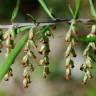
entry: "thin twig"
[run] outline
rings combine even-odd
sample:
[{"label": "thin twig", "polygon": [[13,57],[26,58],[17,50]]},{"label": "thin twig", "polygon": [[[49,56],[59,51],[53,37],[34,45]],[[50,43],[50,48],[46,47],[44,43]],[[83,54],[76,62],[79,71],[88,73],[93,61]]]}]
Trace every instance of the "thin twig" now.
[{"label": "thin twig", "polygon": [[[55,19],[57,20],[45,21],[38,21],[34,23],[15,23],[7,25],[0,25],[0,28],[7,29],[7,28],[11,28],[13,26],[19,27],[26,26],[30,26],[35,27],[37,25],[41,26],[48,25],[56,24],[65,22],[70,23],[71,23],[71,20],[65,19]],[[96,22],[95,20],[89,19],[77,19],[76,22],[80,22],[86,24],[95,24]]]}]

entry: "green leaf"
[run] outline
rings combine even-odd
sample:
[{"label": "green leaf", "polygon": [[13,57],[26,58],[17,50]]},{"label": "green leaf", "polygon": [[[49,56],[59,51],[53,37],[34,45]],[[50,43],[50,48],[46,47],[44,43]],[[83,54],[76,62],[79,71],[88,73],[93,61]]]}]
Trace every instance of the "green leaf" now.
[{"label": "green leaf", "polygon": [[81,2],[81,0],[75,0],[75,4],[76,8],[75,11],[74,18],[77,19],[79,14]]},{"label": "green leaf", "polygon": [[74,18],[74,13],[70,5],[69,6],[69,10],[73,18]]},{"label": "green leaf", "polygon": [[14,62],[16,58],[26,43],[28,39],[28,33],[24,35],[20,40],[15,47],[10,53],[6,59],[5,58],[4,64],[1,65],[3,66],[0,66],[0,80],[2,80],[2,79],[8,71],[11,66]]},{"label": "green leaf", "polygon": [[75,10],[73,10],[70,6],[69,4],[69,10],[73,18],[73,19],[77,19],[79,15],[80,8],[81,2],[81,0],[75,0]]},{"label": "green leaf", "polygon": [[31,17],[32,21],[35,23],[36,23],[36,19],[38,19],[30,14],[27,14],[27,16]]},{"label": "green leaf", "polygon": [[90,8],[90,9],[92,16],[96,18],[96,10],[93,4],[93,0],[89,0]]},{"label": "green leaf", "polygon": [[15,20],[18,13],[20,4],[20,0],[17,0],[16,6],[13,11],[11,19],[11,22],[15,22],[13,21]]},{"label": "green leaf", "polygon": [[50,18],[54,20],[55,19],[51,12],[49,10],[45,1],[46,0],[38,0],[41,5]]}]

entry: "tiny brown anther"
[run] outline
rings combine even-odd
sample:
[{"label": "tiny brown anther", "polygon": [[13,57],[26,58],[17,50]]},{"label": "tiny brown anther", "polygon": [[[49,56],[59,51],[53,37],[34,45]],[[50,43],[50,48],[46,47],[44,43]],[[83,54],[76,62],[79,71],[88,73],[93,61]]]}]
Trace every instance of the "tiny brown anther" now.
[{"label": "tiny brown anther", "polygon": [[25,53],[28,52],[29,48],[24,48],[23,50]]},{"label": "tiny brown anther", "polygon": [[23,61],[21,61],[21,65],[22,63],[23,67],[27,67],[28,65],[28,63]]}]

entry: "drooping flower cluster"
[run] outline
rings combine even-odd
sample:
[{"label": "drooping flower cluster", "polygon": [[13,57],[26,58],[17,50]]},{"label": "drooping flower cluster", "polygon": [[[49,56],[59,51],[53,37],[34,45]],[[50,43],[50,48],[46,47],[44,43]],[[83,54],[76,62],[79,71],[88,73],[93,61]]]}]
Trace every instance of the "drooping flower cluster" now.
[{"label": "drooping flower cluster", "polygon": [[[28,38],[27,43],[26,43],[23,51],[25,55],[22,57],[21,64],[22,64],[24,68],[23,75],[23,84],[26,89],[29,85],[30,82],[31,84],[31,75],[34,70],[33,63],[34,61],[32,60],[37,58],[36,57],[33,51],[35,51],[36,48],[37,50],[37,40],[38,42],[41,38],[42,39],[42,43],[41,47],[39,51],[39,53],[43,55],[43,58],[40,60],[39,65],[44,67],[43,72],[43,77],[46,78],[49,73],[50,73],[48,65],[49,65],[49,54],[50,50],[49,45],[49,38],[52,34],[50,29],[49,26],[40,27],[42,30],[42,32],[38,32],[40,31],[36,29],[37,27],[37,25],[35,29],[35,27],[33,28],[34,27],[27,29],[29,30],[28,33],[29,34]],[[18,32],[21,32],[20,29],[16,29],[16,28],[17,27],[13,26],[5,32],[3,32],[0,30],[1,33],[0,34],[0,42],[1,40],[0,45],[4,46],[2,45],[2,40],[5,40],[5,44],[4,47],[6,48],[6,53],[5,57],[7,58],[15,46],[15,37],[16,37]],[[13,72],[11,66],[5,75],[4,80],[8,81],[11,76],[13,76]],[[23,28],[22,26],[21,30]],[[1,51],[1,47],[0,49]]]},{"label": "drooping flower cluster", "polygon": [[[14,28],[13,27],[15,26],[12,26],[8,31],[3,34],[3,39],[5,40],[6,46],[5,44],[6,50],[5,58],[6,57],[7,58],[9,54],[12,50],[14,47],[14,40],[15,38],[13,34]],[[10,77],[14,76],[13,75],[12,70],[12,68],[9,68],[9,69],[4,78],[5,81],[8,81]]]},{"label": "drooping flower cluster", "polygon": [[[23,75],[23,84],[25,88],[27,88],[31,82],[31,75],[34,70],[33,63],[33,59],[37,58],[36,57],[33,51],[36,49],[37,49],[37,44],[36,39],[39,39],[37,40],[40,44],[39,40],[43,41],[40,47],[39,53],[43,56],[41,60],[40,58],[39,65],[39,66],[43,66],[43,78],[46,78],[50,72],[49,67],[49,54],[50,50],[49,41],[49,37],[52,36],[51,30],[49,26],[43,26],[39,31],[34,29],[33,27],[28,29],[28,34],[29,34],[28,38],[27,43],[26,42],[23,52],[24,50],[24,55],[21,62],[24,68]],[[65,59],[66,57],[65,66],[65,78],[66,80],[70,80],[71,78],[72,69],[74,68],[74,64],[73,57],[76,57],[75,49],[77,37],[76,23],[73,19],[70,24],[70,27],[67,33],[65,38],[65,42],[68,44],[67,49],[65,53]],[[92,51],[96,51],[96,46],[95,42],[91,41],[93,42],[89,42],[83,53],[85,60],[84,64],[81,65],[80,70],[84,72],[84,74],[83,83],[86,84],[87,80],[91,79],[93,77],[92,74],[91,69],[93,68],[92,65],[93,60],[90,55],[91,50]],[[2,30],[0,30],[0,53],[3,46],[2,40],[3,42],[5,39],[6,46],[5,44],[6,50],[6,57],[8,57],[8,56],[13,49],[15,45],[14,40],[16,36],[16,32],[15,31],[17,30],[15,26],[12,26],[12,28],[8,29],[8,31],[3,34]],[[5,75],[4,79],[7,81],[8,81],[11,76],[13,76],[12,68],[10,67],[8,71]],[[88,34],[86,38],[95,37],[96,25],[93,25],[92,28],[91,32]]]},{"label": "drooping flower cluster", "polygon": [[[27,88],[29,83],[31,83],[31,79],[30,81],[31,78],[31,74],[33,70],[34,72],[34,68],[32,64],[32,58],[35,59],[36,57],[34,53],[31,49],[32,49],[32,46],[36,48],[37,47],[34,41],[34,33],[32,28],[29,32],[29,38],[25,46],[24,50],[25,56],[23,57],[21,62],[24,68],[23,77],[23,84],[25,88]],[[30,61],[30,59],[31,59],[31,60]]]},{"label": "drooping flower cluster", "polygon": [[[93,61],[90,55],[90,52],[94,51],[92,52],[96,51],[96,46],[95,42],[89,42],[83,53],[83,54],[85,57],[85,63],[81,65],[81,69],[80,67],[81,71],[84,71],[85,73],[83,80],[83,83],[86,84],[87,80],[88,80],[92,79],[93,75],[92,77],[91,69],[93,68],[92,65],[93,62],[91,61]],[[92,25],[92,27],[91,31],[87,36],[87,38],[94,37],[96,33],[96,25]]]},{"label": "drooping flower cluster", "polygon": [[76,54],[74,48],[76,44],[76,42],[75,38],[77,33],[76,30],[75,22],[76,21],[72,20],[70,27],[67,33],[64,41],[66,42],[64,43],[68,42],[68,46],[66,51],[65,54],[66,61],[65,64],[65,78],[66,80],[70,80],[71,78],[71,71],[73,67],[74,69],[74,60],[73,62],[72,57],[76,57]]},{"label": "drooping flower cluster", "polygon": [[51,36],[51,31],[49,29],[42,32],[42,43],[41,47],[39,51],[39,53],[43,55],[43,57],[40,61],[39,64],[40,66],[44,66],[43,75],[44,78],[46,78],[49,73],[50,73],[48,65],[49,65],[49,56],[48,56],[50,51],[49,44],[49,36]]}]

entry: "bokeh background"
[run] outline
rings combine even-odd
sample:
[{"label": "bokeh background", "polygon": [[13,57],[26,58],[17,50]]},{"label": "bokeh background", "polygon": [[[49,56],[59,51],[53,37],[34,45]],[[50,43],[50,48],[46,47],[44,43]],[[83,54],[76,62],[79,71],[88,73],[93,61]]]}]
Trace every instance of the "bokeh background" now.
[{"label": "bokeh background", "polygon": [[[73,74],[72,73],[73,79],[70,81],[65,81],[64,78],[64,64],[65,62],[64,53],[66,50],[67,45],[65,44],[64,43],[64,37],[69,27],[70,26],[66,23],[58,23],[57,26],[56,30],[53,31],[54,35],[54,38],[51,37],[50,40],[50,46],[51,50],[50,57],[50,69],[51,73],[48,77],[47,79],[42,79],[42,68],[35,65],[35,64],[39,65],[38,64],[40,57],[38,54],[38,59],[35,61],[34,66],[36,66],[35,72],[32,75],[32,83],[30,84],[28,89],[24,89],[22,83],[22,77],[23,69],[20,63],[21,59],[24,54],[21,52],[19,56],[17,58],[15,63],[12,67],[14,76],[7,82],[3,80],[4,81],[0,82],[0,96],[96,96],[96,90],[95,92],[96,86],[95,87],[96,77],[96,66],[93,70],[94,77],[93,80],[89,81],[87,85],[82,85],[81,83],[84,73],[82,73],[79,69],[80,65],[84,62],[84,59],[82,54],[86,44],[78,42],[78,47],[77,45],[75,49],[78,57],[74,58],[75,64],[76,67],[72,70]],[[21,0],[20,9],[17,17],[16,22],[32,22],[31,20],[26,14],[30,13],[31,14],[34,16],[36,16],[38,21],[46,21],[50,20],[50,19],[44,11],[38,2],[38,0]],[[73,8],[74,6],[74,0],[45,0],[49,7],[50,9],[51,7],[53,11],[57,18],[66,18],[71,19],[70,12],[69,14],[68,7],[69,2]],[[11,23],[10,20],[12,13],[14,6],[15,8],[16,0],[0,0],[0,24],[9,24]],[[82,4],[80,14],[80,18],[91,18],[89,7],[88,0],[82,0]],[[91,30],[89,26],[87,25],[82,24],[78,24],[77,27],[80,35],[87,34]],[[4,60],[4,55],[6,51],[4,48],[3,51],[0,55],[0,63],[1,65]]]}]

